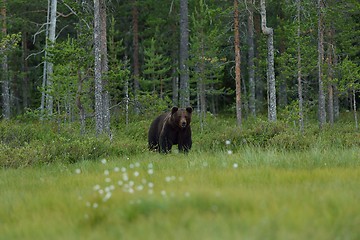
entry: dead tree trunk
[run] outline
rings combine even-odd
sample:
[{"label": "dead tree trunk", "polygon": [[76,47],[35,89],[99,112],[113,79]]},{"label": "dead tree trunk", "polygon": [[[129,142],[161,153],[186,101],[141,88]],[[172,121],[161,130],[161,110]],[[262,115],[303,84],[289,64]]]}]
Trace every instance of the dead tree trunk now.
[{"label": "dead tree trunk", "polygon": [[[53,63],[49,62],[48,61],[46,65],[47,69],[47,72],[46,70],[47,75],[46,82],[47,87],[46,102],[47,112],[50,117],[53,113],[53,97],[51,94],[52,85]],[[50,44],[50,48],[55,42],[56,24],[57,4],[57,0],[51,0],[50,15],[49,30],[49,34],[48,39]]]},{"label": "dead tree trunk", "polygon": [[275,82],[274,61],[274,57],[273,36],[273,29],[268,27],[267,28],[266,19],[266,11],[265,0],[261,0],[261,15],[262,27],[262,31],[266,36],[267,34],[267,46],[268,50],[267,63],[267,70],[268,90],[269,94],[268,99],[269,99],[268,106],[268,117],[269,121],[276,121],[277,119],[276,104],[276,89]]}]

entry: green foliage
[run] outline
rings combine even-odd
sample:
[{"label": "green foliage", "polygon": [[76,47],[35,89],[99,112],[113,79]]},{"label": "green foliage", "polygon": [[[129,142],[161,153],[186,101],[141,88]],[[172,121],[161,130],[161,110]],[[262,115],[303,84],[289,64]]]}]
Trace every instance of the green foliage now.
[{"label": "green foliage", "polygon": [[339,90],[343,92],[351,91],[355,91],[356,92],[360,90],[360,65],[350,60],[347,56],[341,63],[338,68],[339,68],[340,75],[341,77],[338,83]]},{"label": "green foliage", "polygon": [[163,99],[157,94],[156,94],[144,92],[142,94],[138,96],[138,100],[139,108],[142,112],[142,116],[153,118],[157,114],[166,111],[172,106],[172,102],[170,98],[166,95]]},{"label": "green foliage", "polygon": [[172,77],[169,77],[169,72],[171,68],[171,63],[169,58],[160,53],[157,48],[158,44],[153,37],[150,41],[149,46],[144,48],[144,64],[143,77],[140,82],[141,85],[144,91],[149,92],[155,93],[159,94],[161,98],[168,92],[164,89],[171,89],[167,87]]},{"label": "green foliage", "polygon": [[89,78],[89,66],[92,66],[93,60],[93,56],[87,53],[91,50],[89,45],[85,43],[86,39],[84,35],[82,38],[76,39],[69,38],[65,41],[61,42],[57,42],[54,46],[49,49],[49,58],[48,60],[54,64],[54,72],[52,76],[52,84],[51,89],[47,89],[46,91],[53,96],[57,111],[55,111],[55,115],[58,119],[65,120],[73,118],[77,115],[78,111],[77,100],[81,99],[82,106],[86,112],[91,112],[93,111],[91,107],[92,101],[87,95],[91,88],[92,82]]},{"label": "green foliage", "polygon": [[10,51],[15,49],[17,47],[20,40],[21,39],[20,34],[21,33],[16,33],[18,34],[9,34],[5,36],[1,36],[0,41],[0,57],[4,54]]},{"label": "green foliage", "polygon": [[[203,94],[207,96],[214,96],[222,94],[225,92],[225,87],[221,87],[220,81],[223,76],[224,67],[228,60],[226,58],[222,48],[224,34],[221,29],[221,21],[222,9],[219,7],[210,8],[206,1],[200,0],[195,3],[195,9],[191,17],[191,22],[193,31],[191,31],[190,40],[190,53],[191,57],[189,61],[189,66],[191,70],[190,81],[196,84],[197,90],[192,91],[195,94]],[[199,102],[196,103],[199,107]]]}]

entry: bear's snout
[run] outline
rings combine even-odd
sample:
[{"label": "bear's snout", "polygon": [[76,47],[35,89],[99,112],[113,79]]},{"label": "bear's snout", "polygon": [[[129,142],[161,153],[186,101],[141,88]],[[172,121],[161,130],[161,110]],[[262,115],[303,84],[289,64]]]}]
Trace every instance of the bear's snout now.
[{"label": "bear's snout", "polygon": [[186,126],[186,121],[185,120],[181,122],[180,126],[183,128],[187,127]]}]

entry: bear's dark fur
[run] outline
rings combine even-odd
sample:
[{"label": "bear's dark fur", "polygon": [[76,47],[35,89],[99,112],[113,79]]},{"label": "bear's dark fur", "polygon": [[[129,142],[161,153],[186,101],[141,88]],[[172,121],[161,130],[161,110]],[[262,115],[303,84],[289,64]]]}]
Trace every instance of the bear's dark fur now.
[{"label": "bear's dark fur", "polygon": [[191,121],[192,107],[183,108],[173,107],[171,112],[165,113],[157,117],[152,123],[149,130],[148,135],[148,142],[150,150],[156,150],[163,153],[168,153],[171,151],[172,145],[178,145],[179,152],[188,152],[191,148],[192,144],[190,123]]}]

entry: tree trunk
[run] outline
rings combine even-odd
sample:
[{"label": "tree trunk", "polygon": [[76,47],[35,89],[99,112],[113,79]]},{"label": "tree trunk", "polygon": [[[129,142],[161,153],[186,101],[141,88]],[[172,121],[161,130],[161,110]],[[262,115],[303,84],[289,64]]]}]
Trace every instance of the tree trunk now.
[{"label": "tree trunk", "polygon": [[[173,77],[172,78],[172,98],[173,106],[178,106],[179,100],[179,94],[178,96],[179,90],[179,77],[177,73],[177,68],[175,67],[173,67],[172,72]],[[177,66],[178,61],[175,61],[174,66]]]},{"label": "tree trunk", "polygon": [[46,21],[45,34],[45,44],[44,59],[43,74],[42,85],[41,98],[40,113],[41,111],[40,117],[41,121],[43,119],[45,107],[46,93],[47,73],[47,68],[48,70],[47,63],[47,52],[48,44],[49,30],[49,26],[48,24],[50,20],[51,3],[50,0],[48,0],[47,17]]},{"label": "tree trunk", "polygon": [[188,60],[189,56],[189,33],[188,10],[188,0],[180,0],[180,51],[179,58],[180,80],[180,106],[185,107],[190,105],[190,97],[189,76]]},{"label": "tree trunk", "polygon": [[[205,60],[204,44],[202,40],[201,47],[201,59],[199,73],[198,85],[199,105],[198,103],[200,118],[200,122],[201,130],[203,130],[206,116],[206,108],[207,110],[206,101],[206,94],[205,77],[206,79],[205,70]],[[202,34],[202,38],[204,37]]]},{"label": "tree trunk", "polygon": [[333,74],[334,60],[333,56],[335,56],[334,48],[333,33],[333,27],[330,27],[328,30],[329,45],[327,51],[327,64],[328,70],[327,68],[328,82],[328,112],[329,122],[331,126],[334,124],[334,91]]},{"label": "tree trunk", "polygon": [[76,104],[79,110],[80,122],[81,123],[80,128],[80,132],[81,134],[85,134],[85,110],[82,103],[81,99],[82,93],[83,79],[82,74],[80,69],[78,69],[78,87],[76,97]]},{"label": "tree trunk", "polygon": [[353,100],[353,107],[354,117],[356,130],[358,130],[358,123],[357,112],[356,107],[357,109],[356,104],[356,92],[354,88],[353,91],[353,98],[352,96]]},{"label": "tree trunk", "polygon": [[100,5],[100,0],[94,0],[94,46],[95,62],[95,66],[94,70],[95,74],[95,112],[96,132],[98,135],[102,133],[104,129],[103,120],[103,98],[102,91],[103,93],[102,76],[101,65],[102,61],[101,48],[101,28]]},{"label": "tree trunk", "polygon": [[[139,39],[138,22],[138,18],[139,14],[137,4],[137,0],[133,0],[132,13],[133,34],[133,65],[134,89],[134,93],[135,101],[137,101],[137,95],[139,91],[140,87],[139,81],[140,75],[139,51]],[[137,107],[136,106],[135,110],[136,113],[140,113]],[[137,106],[137,104],[134,105]]]},{"label": "tree trunk", "polygon": [[[3,110],[2,114],[4,119],[10,119],[10,86],[8,72],[8,60],[6,52],[3,56],[2,63],[2,72],[1,76],[2,86],[2,92]],[[2,32],[3,36],[7,36],[6,11],[6,0],[3,0],[3,5],[1,9],[2,23]]]},{"label": "tree trunk", "polygon": [[23,74],[22,81],[22,91],[23,105],[23,109],[25,109],[29,107],[29,86],[28,67],[28,63],[27,59],[26,59],[28,55],[27,36],[28,33],[25,30],[22,34],[22,70]]},{"label": "tree trunk", "polygon": [[[46,102],[47,112],[49,116],[53,115],[53,97],[51,94],[52,85],[53,63],[49,62],[48,62],[46,66],[47,66],[47,79],[46,83],[47,87]],[[49,34],[48,39],[50,43],[50,47],[51,45],[52,47],[55,42],[56,24],[57,4],[57,0],[51,0],[50,16],[49,29]]]},{"label": "tree trunk", "polygon": [[254,28],[253,9],[253,5],[252,0],[247,0],[250,6],[248,6],[248,18],[247,22],[248,32],[248,58],[249,90],[249,108],[251,115],[255,117],[256,116],[255,85],[255,75],[254,54]]},{"label": "tree trunk", "polygon": [[242,108],[241,97],[241,70],[240,65],[241,61],[240,54],[240,46],[239,25],[239,15],[238,4],[238,0],[234,0],[234,35],[235,61],[235,73],[236,93],[236,110],[237,124],[240,128],[242,124],[242,116],[241,112]]},{"label": "tree trunk", "polygon": [[[339,93],[337,84],[334,84],[333,87],[334,96],[333,94],[334,100],[333,98],[334,104],[334,121],[336,121],[339,117],[340,112],[339,99]],[[337,55],[335,54],[334,53],[333,64],[334,62],[334,66],[336,69],[338,62]]]},{"label": "tree trunk", "polygon": [[266,11],[265,0],[261,0],[261,14],[262,26],[262,30],[265,35],[267,35],[267,45],[268,51],[267,64],[267,68],[268,90],[269,94],[268,99],[268,117],[269,121],[276,121],[277,118],[276,113],[277,115],[276,108],[276,90],[275,81],[274,62],[274,58],[273,37],[273,30],[272,28],[268,28],[266,24]]},{"label": "tree trunk", "polygon": [[322,128],[326,122],[326,116],[325,97],[323,79],[323,64],[324,52],[323,43],[324,39],[323,34],[324,29],[323,28],[323,13],[322,13],[324,6],[323,0],[318,0],[318,83],[319,87],[318,106],[319,124],[320,128]]},{"label": "tree trunk", "polygon": [[297,17],[298,21],[297,34],[297,66],[298,70],[297,74],[298,86],[298,90],[299,116],[299,120],[300,132],[304,134],[304,119],[303,104],[303,100],[302,79],[302,67],[301,46],[300,42],[301,32],[301,0],[297,0]]},{"label": "tree trunk", "polygon": [[100,0],[100,24],[101,28],[100,31],[101,35],[100,37],[101,41],[100,45],[101,49],[101,70],[102,74],[101,75],[102,79],[101,79],[103,87],[102,86],[103,93],[102,91],[103,109],[103,120],[104,132],[108,134],[110,134],[110,99],[108,87],[107,72],[108,74],[108,65],[107,42],[107,25],[106,18],[107,20],[106,8],[106,4],[105,0]]}]

